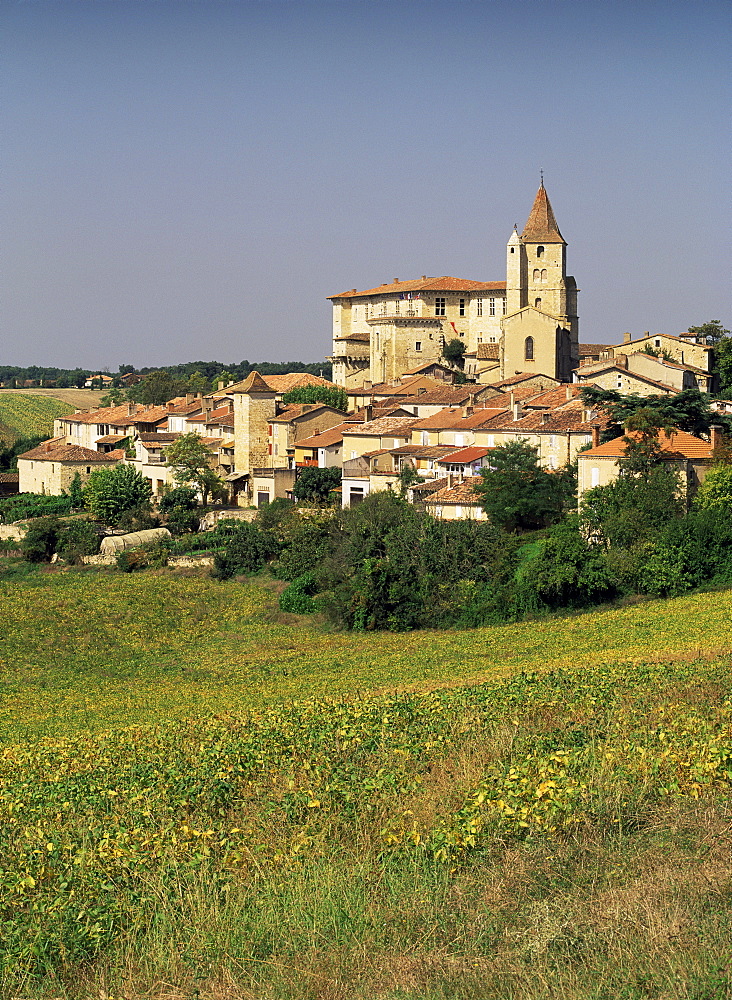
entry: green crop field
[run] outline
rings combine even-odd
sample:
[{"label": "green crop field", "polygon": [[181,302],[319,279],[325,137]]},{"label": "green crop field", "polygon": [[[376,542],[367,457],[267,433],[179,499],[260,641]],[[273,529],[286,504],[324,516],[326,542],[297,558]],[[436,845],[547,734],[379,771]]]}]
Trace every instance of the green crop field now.
[{"label": "green crop field", "polygon": [[299,998],[405,1000],[449,998],[720,998],[730,995],[732,880],[732,700],[729,629],[732,593],[719,592],[474,631],[346,635],[276,610],[275,585],[265,577],[225,584],[164,570],[135,576],[87,569],[25,571],[11,564],[0,582],[3,629],[0,695],[0,965],[4,995],[30,997]]},{"label": "green crop field", "polygon": [[12,445],[18,438],[35,437],[52,437],[54,418],[73,411],[74,407],[72,403],[63,401],[49,396],[14,392],[0,393],[0,439],[7,445]]}]

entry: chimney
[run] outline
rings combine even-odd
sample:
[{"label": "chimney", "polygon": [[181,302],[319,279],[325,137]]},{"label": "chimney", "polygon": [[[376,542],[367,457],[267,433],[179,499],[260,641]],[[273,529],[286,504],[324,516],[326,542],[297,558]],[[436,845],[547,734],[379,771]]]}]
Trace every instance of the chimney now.
[{"label": "chimney", "polygon": [[368,380],[365,380],[363,384],[363,389],[366,390],[370,390],[372,387],[372,381]]},{"label": "chimney", "polygon": [[396,277],[393,280],[394,285],[399,283],[399,279],[400,278]]},{"label": "chimney", "polygon": [[568,383],[565,388],[565,392],[566,400],[569,401],[572,399],[572,391],[571,384]]},{"label": "chimney", "polygon": [[420,280],[426,280],[426,275],[422,275],[422,279]]},{"label": "chimney", "polygon": [[519,420],[522,416],[522,410],[520,401],[512,402],[512,408],[513,420],[515,421]]},{"label": "chimney", "polygon": [[593,424],[591,428],[592,442],[592,447],[595,448],[599,446],[600,442],[600,424]]},{"label": "chimney", "polygon": [[629,366],[628,361],[628,354],[620,354],[615,358],[615,362],[618,367],[622,368],[627,370]]},{"label": "chimney", "polygon": [[723,438],[723,429],[721,425],[715,424],[710,425],[710,441],[712,452],[716,452],[721,447]]},{"label": "chimney", "polygon": [[373,404],[369,404],[365,406],[365,412],[364,416],[365,422],[370,422],[373,418]]},{"label": "chimney", "polygon": [[632,334],[629,332],[625,332],[623,335],[623,342],[624,344],[628,344],[632,342]]},{"label": "chimney", "polygon": [[549,423],[550,419],[550,413],[546,411],[545,411],[540,414],[542,424],[546,424]]},{"label": "chimney", "polygon": [[474,407],[471,405],[467,405],[462,408],[463,410],[462,417],[466,418],[472,415],[474,411]]}]

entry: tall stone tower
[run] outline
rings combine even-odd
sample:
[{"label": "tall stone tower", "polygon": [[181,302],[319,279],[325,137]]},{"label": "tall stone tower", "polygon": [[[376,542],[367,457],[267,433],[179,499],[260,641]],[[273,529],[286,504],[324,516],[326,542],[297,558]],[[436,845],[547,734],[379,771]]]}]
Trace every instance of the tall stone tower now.
[{"label": "tall stone tower", "polygon": [[575,279],[566,274],[566,244],[559,229],[542,180],[529,217],[521,235],[515,228],[507,244],[507,313],[502,322],[502,376],[507,379],[516,372],[535,371],[568,382],[579,358],[578,339],[577,291]]}]

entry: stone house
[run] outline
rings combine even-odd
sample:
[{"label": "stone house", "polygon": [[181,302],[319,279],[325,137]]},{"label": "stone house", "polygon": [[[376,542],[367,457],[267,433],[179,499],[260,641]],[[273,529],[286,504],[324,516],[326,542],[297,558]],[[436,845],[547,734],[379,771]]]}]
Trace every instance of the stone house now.
[{"label": "stone house", "polygon": [[67,444],[63,438],[56,438],[45,442],[18,457],[19,492],[58,495],[68,492],[77,472],[83,487],[94,469],[105,466],[114,467],[124,458],[124,452],[118,450],[105,453],[75,445]]}]

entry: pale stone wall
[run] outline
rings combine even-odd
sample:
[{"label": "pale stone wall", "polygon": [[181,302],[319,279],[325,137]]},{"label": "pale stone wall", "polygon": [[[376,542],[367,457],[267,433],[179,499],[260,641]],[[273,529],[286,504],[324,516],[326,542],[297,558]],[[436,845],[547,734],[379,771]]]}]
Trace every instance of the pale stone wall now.
[{"label": "pale stone wall", "polygon": [[345,414],[330,407],[318,406],[311,411],[306,411],[294,421],[284,422],[278,422],[276,418],[270,421],[272,427],[271,446],[271,456],[265,464],[270,467],[287,469],[289,465],[288,449],[294,451],[296,442],[320,432],[321,433],[341,423],[345,418]]},{"label": "pale stone wall", "polygon": [[[562,381],[568,381],[571,377],[573,344],[571,331],[562,327],[561,319],[528,307],[504,319],[501,346],[501,368],[503,378],[509,378],[519,372],[533,372],[544,374]],[[526,358],[527,338],[533,338],[533,358]]]},{"label": "pale stone wall", "polygon": [[18,458],[19,493],[35,493],[53,495],[60,495],[64,492],[68,492],[75,475],[79,473],[82,486],[86,484],[93,469],[103,467],[107,464],[111,466],[118,464],[116,459],[108,463],[93,462],[88,464],[83,462],[65,462]]},{"label": "pale stone wall", "polygon": [[632,354],[643,350],[647,346],[657,350],[667,351],[678,363],[690,365],[710,372],[713,362],[713,352],[702,345],[685,342],[660,334],[644,337],[610,348],[615,356],[622,354]]},{"label": "pale stone wall", "polygon": [[268,429],[270,420],[275,414],[275,393],[271,392],[238,393],[234,393],[234,425],[235,469],[236,473],[250,473],[253,468],[271,466],[268,450],[269,438]]}]

